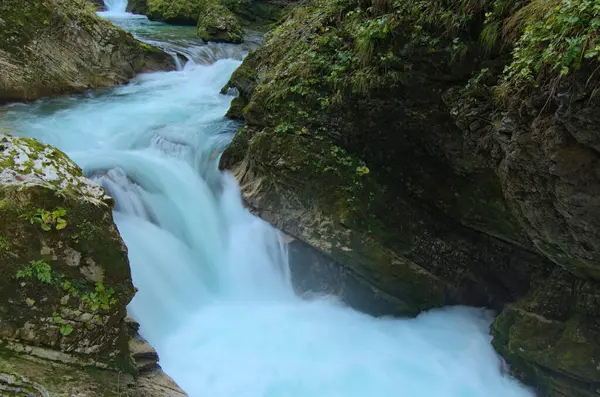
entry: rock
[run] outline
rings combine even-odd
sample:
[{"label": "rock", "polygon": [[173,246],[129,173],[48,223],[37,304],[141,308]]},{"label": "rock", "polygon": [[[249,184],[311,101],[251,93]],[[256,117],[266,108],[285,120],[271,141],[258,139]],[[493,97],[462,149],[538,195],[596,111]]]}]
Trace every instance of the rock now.
[{"label": "rock", "polygon": [[[104,194],[100,187],[83,177],[80,169],[60,151],[31,139],[0,135],[0,217],[4,220],[0,226],[0,234],[3,244],[0,253],[0,268],[5,276],[0,282],[1,311],[0,338],[21,344],[39,346],[72,354],[76,361],[88,362],[100,360],[123,370],[128,370],[128,352],[120,347],[126,337],[124,326],[125,307],[134,294],[127,257],[127,251],[112,219],[112,199]],[[96,276],[91,282],[87,275],[86,265],[89,261],[98,265]],[[86,322],[80,322],[77,311],[91,314]],[[26,310],[28,301],[32,307]]]},{"label": "rock", "polygon": [[[0,258],[0,359],[0,394],[28,396],[33,391],[39,395],[49,397],[77,396],[104,397],[115,392],[124,396],[143,396],[142,390],[156,390],[155,396],[186,395],[158,368],[158,355],[137,333],[138,325],[126,320],[126,306],[134,295],[126,248],[112,219],[113,199],[104,194],[103,189],[83,176],[81,170],[61,151],[32,139],[0,135]],[[140,371],[152,373],[143,375],[143,382],[138,377]]]},{"label": "rock", "polygon": [[512,372],[526,381],[535,381],[541,391],[549,395],[561,394],[568,396],[597,396],[600,389],[600,322],[598,321],[600,312],[600,289],[596,283],[579,281],[563,270],[557,269],[550,278],[538,283],[529,295],[519,300],[516,304],[508,306],[496,319],[493,326],[494,346],[512,363]]},{"label": "rock", "polygon": [[234,14],[218,0],[178,0],[174,1],[160,0],[149,0],[147,14],[150,19],[163,21],[169,23],[187,25],[197,25],[198,37],[206,41],[239,43],[243,42],[243,38],[240,23]]},{"label": "rock", "polygon": [[196,25],[199,15],[205,10],[207,1],[208,2],[212,0],[147,0],[147,10],[146,14],[149,19],[154,20],[162,21],[173,24],[190,25]]},{"label": "rock", "polygon": [[148,11],[148,7],[147,0],[129,0],[127,6],[127,11],[136,14],[142,15],[146,15]]},{"label": "rock", "polygon": [[153,369],[135,377],[129,374],[91,367],[85,368],[48,361],[16,354],[0,349],[0,395],[4,396],[69,397],[75,396],[96,397],[118,396],[123,397],[187,397],[186,393],[157,366]]},{"label": "rock", "polygon": [[[574,397],[597,395],[597,332],[599,321],[597,310],[600,222],[600,185],[597,117],[600,107],[594,87],[600,82],[594,63],[559,79],[550,72],[540,75],[537,87],[507,89],[506,84],[495,87],[511,57],[510,43],[488,56],[480,47],[484,14],[493,9],[495,1],[468,11],[470,22],[442,35],[435,24],[465,15],[465,10],[451,4],[437,10],[431,3],[373,2],[371,13],[364,13],[363,4],[345,2],[337,7],[320,0],[314,0],[296,8],[289,18],[266,35],[264,46],[249,54],[223,90],[238,90],[227,116],[245,121],[221,159],[220,167],[231,170],[241,184],[244,198],[251,210],[296,240],[289,243],[293,280],[298,291],[334,292],[358,309],[375,314],[413,315],[432,307],[458,303],[491,307],[502,312],[494,326],[495,346],[510,362],[512,371],[552,396]],[[464,54],[457,61],[456,48],[463,45]]]},{"label": "rock", "polygon": [[206,8],[198,18],[197,31],[198,37],[206,41],[237,43],[243,43],[242,29],[239,22],[235,15],[225,7],[216,2],[213,4],[208,4]]},{"label": "rock", "polygon": [[139,377],[137,381],[140,396],[165,397],[186,397],[187,395],[181,388],[158,367],[152,371],[146,372]]},{"label": "rock", "polygon": [[106,7],[103,0],[89,0],[94,6],[98,11],[105,11],[106,9]]},{"label": "rock", "polygon": [[138,41],[121,29],[95,15],[94,8],[88,0],[42,0],[38,2],[19,0],[5,0],[0,5],[0,104],[12,101],[28,101],[43,97],[84,91],[90,88],[111,86],[126,82],[137,73],[158,70],[176,69],[172,58],[159,49]]}]

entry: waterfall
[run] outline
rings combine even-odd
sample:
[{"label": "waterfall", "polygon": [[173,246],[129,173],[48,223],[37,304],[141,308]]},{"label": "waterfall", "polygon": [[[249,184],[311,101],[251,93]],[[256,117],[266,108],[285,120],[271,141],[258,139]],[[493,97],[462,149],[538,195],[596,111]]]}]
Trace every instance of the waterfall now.
[{"label": "waterfall", "polygon": [[104,3],[106,8],[108,12],[113,13],[126,13],[127,6],[128,4],[128,0],[104,0]]},{"label": "waterfall", "polygon": [[424,313],[415,319],[374,318],[350,309],[332,297],[304,300],[294,295],[290,280],[285,247],[277,230],[244,210],[238,185],[231,175],[217,171],[218,154],[231,139],[238,125],[223,118],[232,98],[218,92],[241,61],[222,58],[209,65],[187,64],[182,71],[140,75],[131,84],[95,94],[6,107],[0,128],[7,127],[17,135],[33,137],[61,148],[116,199],[115,220],[128,248],[134,284],[139,290],[127,310],[141,323],[141,332],[158,351],[163,369],[193,397],[381,397],[397,395],[408,397],[530,397],[534,394],[501,371],[501,361],[490,344],[488,328],[492,317],[484,310],[463,307],[447,308]]}]

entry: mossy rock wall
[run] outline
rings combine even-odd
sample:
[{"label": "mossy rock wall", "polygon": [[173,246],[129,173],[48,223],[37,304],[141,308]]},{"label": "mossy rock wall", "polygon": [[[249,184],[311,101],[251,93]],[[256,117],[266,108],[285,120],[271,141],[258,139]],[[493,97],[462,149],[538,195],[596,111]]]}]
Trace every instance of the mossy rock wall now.
[{"label": "mossy rock wall", "polygon": [[0,135],[0,219],[0,268],[3,276],[0,282],[0,339],[5,347],[18,351],[56,360],[131,371],[124,320],[126,308],[134,293],[127,256],[127,250],[112,220],[112,199],[105,195],[102,189],[82,176],[80,169],[61,152],[34,140]]},{"label": "mossy rock wall", "polygon": [[[529,23],[537,23],[544,13],[571,7],[571,1],[536,10],[526,4],[497,1],[465,1],[369,2],[346,0],[315,0],[298,6],[290,16],[267,35],[263,46],[248,56],[224,89],[236,88],[239,93],[227,115],[245,121],[221,159],[221,166],[231,170],[241,183],[245,200],[257,214],[321,254],[308,255],[305,269],[294,268],[298,287],[336,292],[352,303],[354,298],[347,288],[372,292],[356,307],[379,314],[383,311],[410,315],[431,307],[451,303],[481,304],[501,310],[531,298],[539,285],[548,284],[546,299],[562,299],[564,291],[554,281],[556,271],[586,287],[563,311],[559,320],[528,305],[518,313],[541,320],[538,334],[528,333],[522,322],[509,320],[495,330],[497,349],[509,359],[515,373],[544,389],[547,395],[577,397],[582,389],[596,394],[595,364],[586,355],[582,364],[557,357],[556,349],[569,356],[587,344],[594,355],[598,314],[572,302],[593,302],[599,290],[600,234],[598,127],[597,63],[593,60],[566,74],[541,66],[536,82],[517,82],[502,73],[518,57],[510,50]],[[509,340],[542,337],[546,320],[564,325],[574,322],[585,337],[581,344],[559,344],[556,338],[539,354],[516,353]],[[505,38],[491,24],[504,21],[513,29]],[[547,383],[545,376],[563,380]]]},{"label": "mossy rock wall", "polygon": [[157,48],[141,43],[123,30],[96,16],[94,6],[87,0],[41,0],[36,2],[20,0],[5,0],[0,5],[0,104],[12,101],[28,101],[43,97],[83,91],[90,88],[110,86],[125,83],[137,73],[158,70],[168,70],[176,68],[172,58]]}]

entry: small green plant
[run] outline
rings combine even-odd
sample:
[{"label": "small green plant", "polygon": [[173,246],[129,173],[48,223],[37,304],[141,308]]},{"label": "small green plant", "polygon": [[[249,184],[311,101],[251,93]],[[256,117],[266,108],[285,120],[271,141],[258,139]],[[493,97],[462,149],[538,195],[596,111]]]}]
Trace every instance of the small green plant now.
[{"label": "small green plant", "polygon": [[294,129],[295,127],[293,124],[285,122],[283,122],[276,127],[275,130],[278,133],[286,133]]},{"label": "small green plant", "polygon": [[365,166],[367,165],[361,165],[356,168],[356,171],[359,176],[363,176],[369,174],[370,171],[368,167]]},{"label": "small green plant", "polygon": [[472,77],[465,86],[461,89],[460,93],[463,95],[468,95],[476,97],[486,97],[490,92],[490,88],[485,84],[487,79],[489,78],[491,74],[488,68],[484,68]]},{"label": "small green plant", "polygon": [[113,288],[106,289],[102,282],[97,282],[95,286],[94,292],[87,293],[81,296],[81,300],[87,305],[89,306],[91,310],[96,311],[99,309],[109,310],[111,306],[115,304],[117,300],[114,296],[115,292]]},{"label": "small green plant", "polygon": [[61,335],[66,336],[70,335],[73,331],[73,327],[70,325],[65,323],[65,321],[60,315],[58,312],[54,312],[52,316],[53,318],[54,323],[60,325],[59,330],[61,334]]},{"label": "small green plant", "polygon": [[67,324],[62,324],[59,329],[60,333],[64,336],[68,336],[69,335],[73,332],[73,328],[71,325]]},{"label": "small green plant", "polygon": [[76,231],[71,234],[71,238],[73,242],[78,243],[83,240],[93,240],[95,233],[95,228],[93,224],[87,220],[84,220],[78,224],[77,223]]},{"label": "small green plant", "polygon": [[41,229],[45,231],[50,231],[53,227],[57,230],[63,229],[67,226],[67,222],[64,218],[67,214],[66,208],[61,207],[56,207],[53,211],[49,211],[39,208],[34,211],[29,212],[20,216],[22,217],[20,218],[28,220],[32,224],[36,224],[40,225]]},{"label": "small green plant", "polygon": [[9,251],[11,247],[11,243],[5,238],[1,236],[0,237],[0,253],[4,253]]},{"label": "small green plant", "polygon": [[54,280],[51,267],[48,263],[43,260],[38,260],[36,261],[31,261],[24,269],[17,271],[16,276],[17,279],[31,279],[35,277],[37,280],[45,284],[52,284]]}]

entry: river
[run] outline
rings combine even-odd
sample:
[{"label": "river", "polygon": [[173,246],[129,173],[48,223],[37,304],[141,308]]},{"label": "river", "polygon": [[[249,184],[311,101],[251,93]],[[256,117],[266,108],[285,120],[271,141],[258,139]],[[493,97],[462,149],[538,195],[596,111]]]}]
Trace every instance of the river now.
[{"label": "river", "polygon": [[534,394],[502,372],[502,362],[490,344],[489,326],[493,315],[481,309],[456,307],[426,312],[414,319],[375,318],[352,310],[332,297],[304,300],[294,294],[290,280],[286,251],[278,232],[243,209],[238,184],[229,174],[217,171],[218,158],[239,125],[223,117],[233,97],[218,93],[247,51],[260,42],[256,36],[246,45],[204,44],[195,38],[194,28],[169,26],[123,12],[125,1],[112,0],[112,12],[102,14],[146,41],[183,55],[189,60],[179,71],[142,74],[124,86],[28,104],[14,104],[0,109],[0,130],[7,127],[16,135],[32,137],[61,148],[116,199],[115,220],[129,250],[134,285],[140,290],[127,309],[141,325],[141,333],[158,351],[163,369],[192,397],[526,397]]}]

